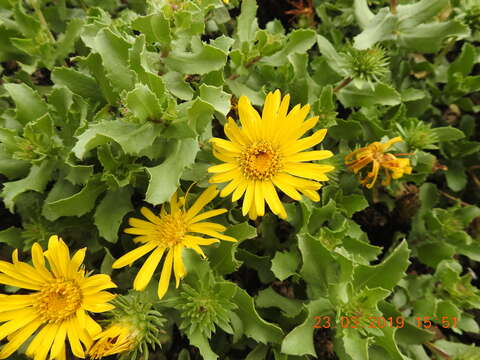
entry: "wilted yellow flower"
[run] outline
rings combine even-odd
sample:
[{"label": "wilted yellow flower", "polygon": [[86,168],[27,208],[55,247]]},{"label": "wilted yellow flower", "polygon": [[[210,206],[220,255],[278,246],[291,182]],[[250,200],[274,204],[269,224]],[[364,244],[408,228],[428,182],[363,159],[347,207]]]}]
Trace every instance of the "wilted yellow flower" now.
[{"label": "wilted yellow flower", "polygon": [[[397,158],[394,154],[384,153],[395,143],[403,141],[402,137],[396,137],[386,142],[387,143],[374,142],[365,147],[356,150],[349,154],[345,158],[345,164],[356,174],[366,166],[372,163],[372,168],[360,182],[363,186],[364,185],[369,189],[373,187],[377,179],[380,169],[383,168],[385,172],[386,178],[382,181],[382,185],[386,186],[390,184],[391,178],[396,179],[400,178],[405,174],[411,174],[412,168],[410,165],[410,160],[407,158]],[[403,154],[395,154],[399,155]]]},{"label": "wilted yellow flower", "polygon": [[[114,262],[113,268],[120,268],[130,264],[153,250],[151,254],[143,264],[134,281],[134,289],[139,291],[145,289],[162,258],[166,252],[166,255],[161,274],[158,290],[158,295],[161,299],[168,289],[172,268],[176,279],[176,287],[178,287],[181,278],[185,275],[185,271],[182,256],[183,248],[191,248],[202,256],[206,257],[199,245],[209,245],[220,240],[236,242],[234,238],[221,234],[226,228],[222,225],[210,222],[201,221],[226,212],[226,209],[220,209],[212,210],[199,214],[202,209],[217,196],[218,191],[215,186],[209,186],[187,211],[184,206],[184,197],[178,198],[176,192],[170,199],[170,212],[167,212],[165,204],[161,209],[160,216],[155,215],[152,211],[144,207],[140,211],[149,221],[133,218],[129,218],[129,224],[133,227],[123,230],[127,233],[137,235],[134,242],[144,244],[126,254]],[[192,233],[204,234],[211,238],[204,238]]]},{"label": "wilted yellow flower", "polygon": [[[101,332],[101,328],[86,312],[105,312],[115,307],[108,303],[115,295],[102,290],[116,287],[108,275],[99,274],[87,277],[82,266],[86,251],[86,247],[78,251],[71,257],[67,246],[58,236],[51,236],[45,253],[37,242],[32,247],[32,265],[18,260],[18,250],[13,251],[12,262],[0,261],[0,283],[34,291],[28,294],[0,296],[0,321],[5,323],[0,326],[0,341],[8,336],[8,343],[0,350],[0,359],[6,359],[34,334],[38,332],[26,349],[26,354],[36,360],[45,360],[49,353],[49,359],[66,359],[66,343],[67,337],[73,354],[79,358],[85,358],[85,348],[89,349],[93,342],[92,337]],[[45,256],[49,264],[48,269],[45,263]]]},{"label": "wilted yellow flower", "polygon": [[224,197],[232,193],[232,201],[239,200],[245,193],[242,209],[243,215],[249,214],[251,220],[265,214],[265,200],[273,212],[282,218],[287,218],[285,209],[277,194],[276,187],[295,200],[301,200],[301,193],[314,201],[319,201],[318,189],[322,186],[319,182],[328,180],[326,173],[334,169],[331,165],[312,164],[310,161],[326,159],[333,155],[329,150],[303,151],[320,143],[325,137],[327,129],[318,130],[308,137],[300,138],[318,123],[319,116],[304,120],[310,110],[310,105],[301,106],[297,105],[288,113],[290,98],[288,94],[282,98],[279,90],[267,95],[261,118],[246,96],[239,97],[238,107],[241,129],[231,117],[223,129],[228,139],[211,138],[214,154],[223,164],[210,167],[207,171],[217,174],[211,177],[210,183],[228,183],[219,194]]},{"label": "wilted yellow flower", "polygon": [[104,331],[94,337],[95,342],[88,352],[89,357],[92,359],[100,359],[112,355],[130,351],[135,347],[137,339],[138,331],[132,325],[127,323],[118,322],[110,324]]}]

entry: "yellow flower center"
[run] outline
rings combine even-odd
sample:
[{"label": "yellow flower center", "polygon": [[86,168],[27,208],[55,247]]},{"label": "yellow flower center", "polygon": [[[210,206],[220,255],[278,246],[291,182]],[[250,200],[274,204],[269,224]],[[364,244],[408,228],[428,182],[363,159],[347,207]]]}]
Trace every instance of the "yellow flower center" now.
[{"label": "yellow flower center", "polygon": [[187,227],[184,220],[181,212],[178,213],[162,215],[161,220],[161,224],[158,225],[157,229],[158,239],[164,246],[168,247],[172,247],[178,244],[182,241],[184,237],[187,232]]},{"label": "yellow flower center", "polygon": [[252,145],[243,152],[240,158],[240,165],[246,178],[253,180],[264,180],[272,178],[280,170],[281,166],[280,156],[277,150],[273,148],[270,144],[264,141],[262,141]]},{"label": "yellow flower center", "polygon": [[54,282],[44,286],[40,291],[37,296],[36,302],[34,306],[43,321],[50,323],[58,323],[66,320],[75,314],[82,304],[82,293],[76,281],[72,280],[65,280],[60,278],[55,280]]}]

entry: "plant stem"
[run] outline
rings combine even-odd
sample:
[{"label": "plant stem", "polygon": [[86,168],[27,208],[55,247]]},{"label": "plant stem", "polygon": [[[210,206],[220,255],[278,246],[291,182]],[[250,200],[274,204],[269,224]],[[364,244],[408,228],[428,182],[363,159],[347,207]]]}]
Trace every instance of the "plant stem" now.
[{"label": "plant stem", "polygon": [[390,8],[391,12],[393,15],[397,15],[397,10],[398,0],[390,0]]},{"label": "plant stem", "polygon": [[462,200],[447,193],[441,190],[438,190],[439,193],[449,199],[460,203],[463,206],[472,206],[472,205],[466,202],[462,201]]},{"label": "plant stem", "polygon": [[347,77],[337,86],[333,89],[334,94],[335,93],[339,91],[341,89],[347,86],[353,79],[351,77]]},{"label": "plant stem", "polygon": [[55,43],[55,39],[49,28],[48,24],[45,18],[37,1],[38,0],[30,0],[30,3],[34,10],[42,26],[48,35],[49,40],[53,43]]}]

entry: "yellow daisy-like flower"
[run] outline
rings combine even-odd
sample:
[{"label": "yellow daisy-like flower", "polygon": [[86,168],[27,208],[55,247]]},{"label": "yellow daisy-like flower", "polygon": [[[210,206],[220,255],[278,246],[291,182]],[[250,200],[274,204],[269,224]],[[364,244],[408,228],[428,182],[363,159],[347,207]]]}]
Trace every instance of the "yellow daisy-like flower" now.
[{"label": "yellow daisy-like flower", "polygon": [[370,189],[373,187],[377,179],[380,169],[383,168],[385,172],[386,178],[382,181],[382,185],[386,186],[390,184],[391,178],[396,179],[400,178],[405,174],[411,174],[412,168],[410,165],[410,160],[407,158],[398,158],[394,155],[406,155],[404,154],[396,154],[384,153],[395,143],[403,141],[402,137],[395,137],[386,142],[386,143],[374,142],[365,147],[363,147],[352,152],[345,157],[345,164],[356,174],[362,169],[371,163],[372,163],[372,168],[360,182],[363,185]]},{"label": "yellow daisy-like flower", "polygon": [[[105,312],[115,307],[108,302],[116,296],[103,290],[116,287],[108,275],[100,274],[87,277],[82,265],[86,252],[86,248],[77,251],[71,259],[67,245],[57,236],[50,236],[48,250],[44,252],[38,243],[32,244],[32,265],[18,260],[18,250],[13,251],[12,262],[0,261],[0,283],[34,291],[28,294],[0,296],[0,321],[4,322],[0,327],[0,340],[8,337],[8,343],[1,348],[0,359],[6,359],[36,332],[39,331],[27,347],[26,354],[36,360],[45,360],[49,353],[49,359],[66,359],[66,340],[68,339],[73,354],[79,358],[85,358],[85,348],[90,348],[94,336],[101,332],[101,328],[86,312]],[[45,265],[45,257],[48,261],[49,267]]]},{"label": "yellow daisy-like flower", "polygon": [[238,104],[239,117],[241,129],[231,117],[223,129],[229,140],[218,138],[212,138],[214,155],[225,163],[210,167],[208,171],[216,174],[210,178],[210,183],[228,183],[219,194],[224,198],[233,192],[232,201],[239,200],[245,193],[242,209],[243,215],[249,214],[251,220],[265,214],[265,200],[272,212],[283,218],[287,217],[285,209],[277,194],[276,187],[295,200],[301,200],[301,193],[314,201],[319,201],[318,189],[322,186],[319,182],[328,180],[326,173],[334,169],[334,166],[311,163],[310,161],[326,159],[333,155],[329,150],[304,151],[320,143],[325,137],[327,130],[323,128],[304,138],[300,138],[318,123],[320,117],[316,116],[304,121],[310,110],[310,105],[301,106],[297,105],[289,112],[290,95],[285,95],[282,100],[280,90],[267,94],[261,118],[246,96],[240,97]]},{"label": "yellow daisy-like flower", "polygon": [[135,346],[137,341],[138,331],[128,324],[124,323],[113,323],[106,329],[94,337],[95,343],[89,350],[88,354],[91,359],[100,359],[112,355],[131,351]]},{"label": "yellow daisy-like flower", "polygon": [[[140,269],[134,281],[134,289],[140,291],[144,289],[150,281],[154,272],[166,252],[166,256],[161,273],[158,289],[159,298],[164,297],[169,285],[172,269],[176,279],[176,287],[178,287],[181,278],[185,275],[185,271],[182,256],[183,248],[191,248],[203,257],[206,257],[199,245],[209,245],[220,241],[219,239],[233,242],[237,240],[220,233],[226,230],[224,226],[214,223],[201,221],[217,215],[225,213],[228,209],[220,209],[212,210],[199,214],[202,209],[218,195],[218,191],[215,186],[210,186],[200,195],[192,206],[187,211],[184,207],[185,197],[178,198],[176,193],[170,198],[170,213],[163,204],[159,217],[151,211],[144,207],[140,211],[149,221],[133,218],[129,218],[129,224],[133,227],[123,230],[127,233],[137,235],[134,241],[142,245],[123,256],[114,262],[113,268],[117,269],[129,265],[147,253],[152,252]],[[196,233],[206,235],[211,238],[204,238],[193,234]]]}]

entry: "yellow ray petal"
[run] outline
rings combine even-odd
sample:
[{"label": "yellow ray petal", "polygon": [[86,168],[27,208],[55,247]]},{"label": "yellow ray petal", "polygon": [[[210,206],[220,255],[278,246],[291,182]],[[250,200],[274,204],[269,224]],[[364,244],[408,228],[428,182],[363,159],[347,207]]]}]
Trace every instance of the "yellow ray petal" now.
[{"label": "yellow ray petal", "polygon": [[207,188],[196,200],[193,205],[189,208],[184,217],[184,221],[188,221],[194,217],[209,203],[217,196],[219,192],[214,184]]},{"label": "yellow ray petal", "polygon": [[310,161],[321,160],[329,158],[333,156],[333,152],[326,150],[319,150],[317,151],[311,151],[299,153],[296,153],[292,155],[286,157],[285,160],[287,162],[299,162]]},{"label": "yellow ray petal", "polygon": [[173,266],[176,283],[176,288],[178,288],[180,281],[180,279],[184,277],[185,273],[185,269],[182,258],[183,247],[184,246],[178,245],[174,247],[173,252],[174,252],[173,259]]},{"label": "yellow ray petal", "polygon": [[156,215],[149,209],[145,207],[142,207],[140,210],[143,216],[153,223],[159,225],[157,224],[161,224],[161,222],[160,218]]},{"label": "yellow ray petal", "polygon": [[310,136],[301,139],[290,145],[284,149],[285,156],[288,156],[298,152],[300,152],[316,145],[322,141],[326,135],[328,129],[320,129]]},{"label": "yellow ray petal", "polygon": [[254,202],[256,208],[256,212],[258,216],[263,216],[265,213],[265,197],[264,197],[262,181],[258,181],[255,183],[255,187]]},{"label": "yellow ray petal", "polygon": [[137,274],[134,281],[134,289],[138,291],[144,290],[150,281],[152,277],[154,272],[158,265],[163,255],[165,248],[156,248],[149,256],[140,269]]},{"label": "yellow ray petal", "polygon": [[174,251],[170,250],[167,255],[162,270],[158,288],[158,296],[161,300],[163,298],[168,289],[172,270],[173,256],[173,252]]},{"label": "yellow ray petal", "polygon": [[221,208],[223,209],[219,209],[211,210],[207,211],[198,215],[197,215],[190,220],[190,224],[193,224],[212,217],[220,215],[227,212],[227,209],[225,209]]},{"label": "yellow ray petal", "polygon": [[118,259],[112,264],[112,268],[116,269],[129,265],[152,250],[159,245],[155,242],[153,241],[148,243],[147,243],[129,252]]},{"label": "yellow ray petal", "polygon": [[254,182],[250,182],[247,187],[242,207],[242,212],[243,216],[247,215],[252,205],[254,196],[255,188],[255,184]]},{"label": "yellow ray petal", "polygon": [[287,217],[285,209],[279,198],[277,193],[271,181],[265,181],[261,184],[263,184],[263,192],[265,196],[265,199],[272,212],[277,215],[284,219]]}]

